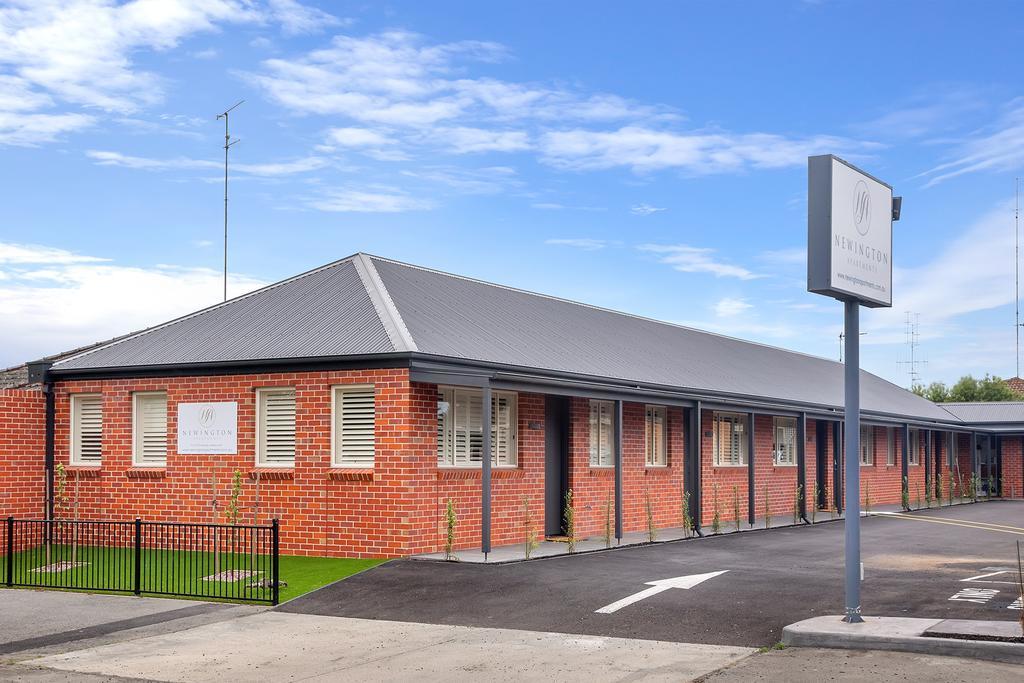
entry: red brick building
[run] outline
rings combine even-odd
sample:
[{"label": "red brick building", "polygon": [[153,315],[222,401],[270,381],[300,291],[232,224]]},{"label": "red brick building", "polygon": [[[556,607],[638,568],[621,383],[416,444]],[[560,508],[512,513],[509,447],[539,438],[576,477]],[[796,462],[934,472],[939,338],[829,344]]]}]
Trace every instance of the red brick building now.
[{"label": "red brick building", "polygon": [[[81,518],[222,521],[235,472],[242,476],[242,521],[281,520],[284,553],[350,556],[394,556],[437,551],[444,545],[446,505],[455,506],[458,549],[522,543],[528,517],[538,537],[562,534],[565,496],[572,490],[578,535],[599,536],[610,523],[616,536],[646,529],[649,516],[658,528],[680,527],[685,503],[697,526],[756,523],[768,513],[778,519],[841,506],[842,366],[831,361],[365,255],[359,254],[162,325],[28,367],[33,389],[0,389],[0,516],[52,515],[52,472],[61,462]],[[875,505],[899,503],[904,484],[912,500],[935,484],[991,473],[1003,495],[1023,495],[1021,447],[1024,414],[1013,424],[960,416],[868,373],[862,373],[861,487]]]}]

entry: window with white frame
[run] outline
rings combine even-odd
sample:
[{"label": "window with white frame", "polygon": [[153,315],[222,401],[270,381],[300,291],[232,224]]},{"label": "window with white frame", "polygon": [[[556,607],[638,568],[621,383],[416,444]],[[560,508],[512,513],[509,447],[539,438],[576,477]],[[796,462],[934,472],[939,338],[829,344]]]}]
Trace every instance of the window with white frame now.
[{"label": "window with white frame", "polygon": [[886,461],[887,466],[894,466],[896,463],[896,455],[897,451],[896,444],[896,429],[891,427],[886,427],[886,442],[887,446]]},{"label": "window with white frame", "polygon": [[167,394],[163,392],[138,392],[133,395],[133,464],[139,466],[162,466],[166,464],[167,452]]},{"label": "window with white frame", "polygon": [[263,466],[294,467],[295,454],[296,402],[294,387],[257,389],[257,464]]},{"label": "window with white frame", "polygon": [[748,418],[747,414],[735,413],[715,412],[713,419],[713,461],[715,466],[737,466],[746,465],[748,461],[748,453],[746,433]]},{"label": "window with white frame", "polygon": [[647,405],[645,412],[645,451],[646,455],[645,462],[646,466],[651,467],[667,466],[667,409],[663,406]]},{"label": "window with white frame", "polygon": [[863,466],[871,466],[874,462],[874,428],[869,426],[860,426],[860,464]]},{"label": "window with white frame", "polygon": [[333,451],[332,464],[339,467],[370,468],[374,467],[375,445],[375,391],[373,385],[346,385],[333,387]]},{"label": "window with white frame", "polygon": [[591,400],[589,406],[589,463],[591,467],[609,467],[614,465],[613,441],[614,437],[614,404],[609,401],[599,401]]},{"label": "window with white frame", "polygon": [[101,464],[102,434],[103,429],[102,418],[102,394],[75,394],[70,397],[71,423],[71,447],[70,462],[74,465],[97,465]]},{"label": "window with white frame", "polygon": [[788,417],[773,417],[773,458],[775,466],[783,466],[796,465],[797,437],[797,429],[796,418]]},{"label": "window with white frame", "polygon": [[914,466],[920,465],[920,452],[921,448],[920,437],[920,431],[917,429],[910,429],[910,449],[908,455],[908,464]]},{"label": "window with white frame", "polygon": [[[483,460],[483,393],[481,389],[469,388],[441,387],[438,394],[438,465],[444,467],[481,467]],[[498,467],[514,467],[518,465],[517,440],[517,394],[509,392],[492,391],[491,464]]]}]

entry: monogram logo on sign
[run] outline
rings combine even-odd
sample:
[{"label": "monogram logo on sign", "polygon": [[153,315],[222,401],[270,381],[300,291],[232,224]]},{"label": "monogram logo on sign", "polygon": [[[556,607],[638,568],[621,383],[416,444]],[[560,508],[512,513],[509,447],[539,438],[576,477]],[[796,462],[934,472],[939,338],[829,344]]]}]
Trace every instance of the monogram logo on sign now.
[{"label": "monogram logo on sign", "polygon": [[214,408],[210,406],[207,406],[202,408],[199,415],[199,422],[202,427],[207,428],[211,426],[216,420],[216,412]]},{"label": "monogram logo on sign", "polygon": [[858,232],[862,236],[866,236],[870,228],[871,218],[871,199],[869,189],[865,182],[862,180],[856,184],[854,191],[854,205],[853,210],[854,224]]}]

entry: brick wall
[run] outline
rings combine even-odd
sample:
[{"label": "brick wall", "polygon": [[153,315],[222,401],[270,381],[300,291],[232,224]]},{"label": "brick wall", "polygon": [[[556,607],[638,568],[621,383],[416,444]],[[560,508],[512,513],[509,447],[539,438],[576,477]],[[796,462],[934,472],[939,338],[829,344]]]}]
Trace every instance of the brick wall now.
[{"label": "brick wall", "polygon": [[41,391],[6,389],[0,391],[0,518],[9,516],[39,518],[45,517],[45,396]]},{"label": "brick wall", "polygon": [[1024,497],[1024,453],[1021,448],[1024,443],[1024,437],[1004,437],[1002,443],[1002,458],[1003,496],[1017,498]]}]

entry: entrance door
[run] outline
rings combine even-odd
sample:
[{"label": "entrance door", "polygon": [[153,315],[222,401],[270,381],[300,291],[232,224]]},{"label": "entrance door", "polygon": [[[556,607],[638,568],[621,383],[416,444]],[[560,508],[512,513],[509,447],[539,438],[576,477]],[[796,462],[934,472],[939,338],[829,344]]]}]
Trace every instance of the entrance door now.
[{"label": "entrance door", "polygon": [[561,535],[563,530],[563,510],[565,495],[568,489],[568,444],[569,400],[565,397],[547,395],[545,401],[545,534],[549,536]]},{"label": "entrance door", "polygon": [[816,420],[815,444],[816,448],[816,469],[817,495],[815,503],[819,509],[826,509],[828,500],[828,492],[826,484],[828,477],[829,456],[827,447],[828,439],[829,423],[822,420]]}]

